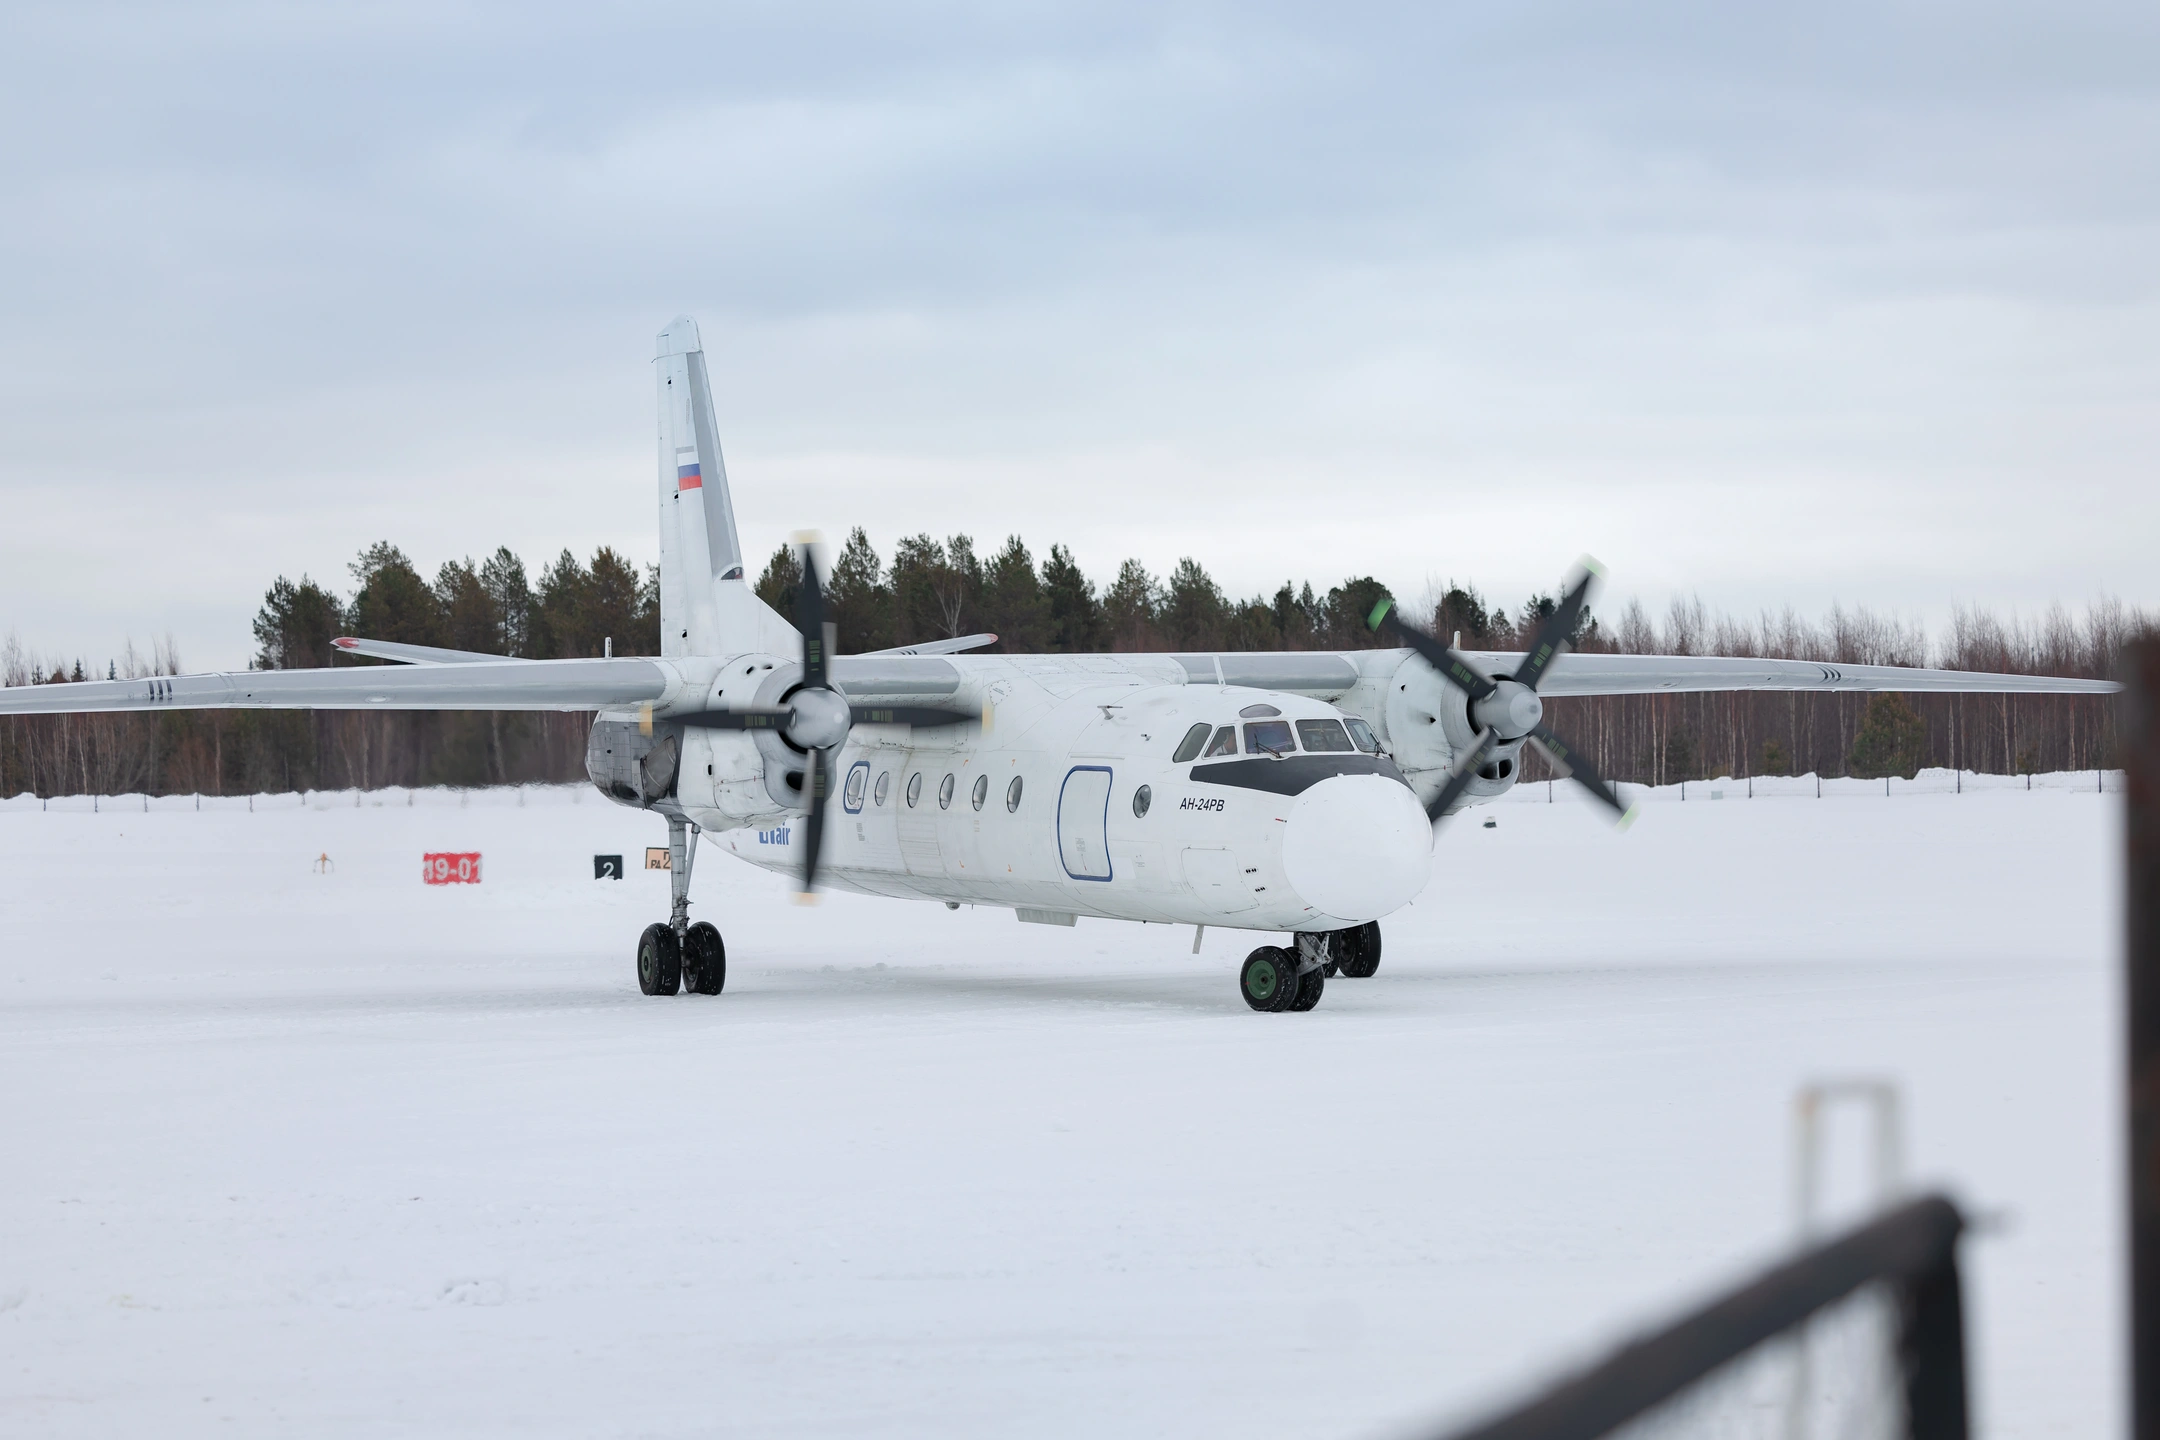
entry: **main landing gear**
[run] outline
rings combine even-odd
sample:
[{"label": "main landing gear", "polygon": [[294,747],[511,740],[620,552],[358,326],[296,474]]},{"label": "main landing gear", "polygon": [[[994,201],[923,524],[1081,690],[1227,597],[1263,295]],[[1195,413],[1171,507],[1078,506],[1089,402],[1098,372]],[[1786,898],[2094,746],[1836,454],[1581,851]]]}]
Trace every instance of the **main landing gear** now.
[{"label": "main landing gear", "polygon": [[637,949],[636,968],[641,992],[647,995],[674,995],[680,990],[706,995],[719,995],[724,987],[726,968],[724,944],[717,928],[709,922],[688,922],[688,892],[695,853],[695,831],[683,819],[669,819],[672,906],[670,922],[649,925],[641,935]]},{"label": "main landing gear", "polygon": [[1380,930],[1376,921],[1341,931],[1300,933],[1294,937],[1294,948],[1263,946],[1250,953],[1240,970],[1240,991],[1249,1007],[1260,1012],[1310,1011],[1320,1002],[1327,977],[1367,978],[1376,971],[1380,956]]}]

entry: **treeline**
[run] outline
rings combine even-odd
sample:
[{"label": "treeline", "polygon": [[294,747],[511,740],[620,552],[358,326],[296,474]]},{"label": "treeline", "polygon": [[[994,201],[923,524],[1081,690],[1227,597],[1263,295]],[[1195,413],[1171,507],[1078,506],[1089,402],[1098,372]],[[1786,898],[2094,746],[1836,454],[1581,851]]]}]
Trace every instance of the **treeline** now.
[{"label": "treeline", "polygon": [[[1384,599],[1472,650],[1515,649],[1555,604],[1543,593],[1510,610],[1455,582],[1402,602],[1372,577],[1351,577],[1325,590],[1287,580],[1270,594],[1232,598],[1190,557],[1161,577],[1131,559],[1101,586],[1058,544],[1040,562],[1017,536],[985,556],[968,536],[903,538],[887,564],[859,528],[830,560],[828,611],[845,654],[988,630],[1005,652],[1185,651],[1367,648],[1384,643],[1367,622]],[[7,718],[0,728],[0,794],[242,792],[397,785],[473,785],[581,778],[586,716],[549,714],[184,711],[154,714]],[[1722,774],[1883,774],[1938,764],[2006,774],[2110,764],[2113,709],[2105,696],[1868,696],[1743,693],[1556,699],[1553,722],[1614,779],[1655,784]],[[431,581],[393,544],[369,545],[349,568],[354,586],[344,597],[308,577],[274,580],[253,623],[257,669],[361,663],[330,645],[338,634],[535,658],[659,652],[658,574],[603,546],[585,563],[565,551],[535,577],[511,550],[442,565]],[[2105,678],[2122,643],[2156,618],[2113,601],[2029,619],[1961,608],[1940,644],[1911,623],[1838,606],[1818,623],[1789,611],[1741,619],[1687,599],[1656,619],[1632,601],[1614,620],[1585,615],[1575,639],[1582,650],[1659,654],[1736,655]],[[11,637],[0,657],[5,684],[181,672],[170,646],[111,658],[104,667],[30,655]],[[790,616],[801,577],[794,550],[783,545],[762,570],[757,593]]]}]

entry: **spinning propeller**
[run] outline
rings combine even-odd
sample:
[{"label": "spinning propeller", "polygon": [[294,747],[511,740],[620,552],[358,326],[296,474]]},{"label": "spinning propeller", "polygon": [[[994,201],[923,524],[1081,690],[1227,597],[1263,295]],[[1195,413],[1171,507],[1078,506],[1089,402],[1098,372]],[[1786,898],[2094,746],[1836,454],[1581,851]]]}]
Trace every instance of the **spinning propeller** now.
[{"label": "spinning propeller", "polygon": [[836,628],[825,621],[822,586],[811,544],[798,536],[801,576],[794,621],[803,641],[802,679],[779,706],[710,711],[680,717],[684,724],[720,729],[777,731],[790,745],[807,753],[809,763],[804,779],[810,805],[799,894],[807,899],[814,891],[826,808],[831,789],[830,755],[844,743],[853,724],[899,724],[926,727],[966,723],[982,719],[980,711],[928,706],[854,706],[828,680],[828,665]]},{"label": "spinning propeller", "polygon": [[1455,648],[1401,620],[1388,601],[1373,618],[1374,629],[1386,624],[1445,679],[1466,694],[1471,722],[1479,728],[1474,742],[1457,757],[1438,796],[1425,808],[1436,823],[1470,784],[1473,772],[1497,744],[1524,738],[1537,749],[1558,777],[1572,779],[1612,810],[1623,828],[1633,820],[1633,812],[1581,754],[1545,725],[1537,687],[1554,660],[1565,653],[1599,570],[1587,557],[1552,614],[1542,620],[1529,644],[1525,660],[1513,675],[1489,676]]}]

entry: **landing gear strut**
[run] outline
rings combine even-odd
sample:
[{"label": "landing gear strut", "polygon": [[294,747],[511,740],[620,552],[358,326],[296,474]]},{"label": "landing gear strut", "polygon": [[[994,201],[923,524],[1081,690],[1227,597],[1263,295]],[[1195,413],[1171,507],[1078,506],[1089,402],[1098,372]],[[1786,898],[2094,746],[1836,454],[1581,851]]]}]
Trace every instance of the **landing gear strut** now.
[{"label": "landing gear strut", "polygon": [[641,992],[648,995],[675,995],[681,988],[697,994],[718,995],[725,983],[725,948],[718,930],[709,922],[690,923],[688,894],[696,847],[697,829],[684,819],[669,818],[670,879],[672,900],[670,921],[648,926],[640,938],[637,953],[637,971]]}]

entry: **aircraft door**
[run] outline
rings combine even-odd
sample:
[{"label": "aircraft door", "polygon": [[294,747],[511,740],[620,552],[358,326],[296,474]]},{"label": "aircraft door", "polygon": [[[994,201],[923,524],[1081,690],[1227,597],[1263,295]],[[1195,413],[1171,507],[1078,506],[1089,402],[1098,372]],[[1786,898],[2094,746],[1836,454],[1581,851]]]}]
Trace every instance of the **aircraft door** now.
[{"label": "aircraft door", "polygon": [[1076,766],[1069,771],[1060,790],[1057,812],[1059,849],[1065,873],[1074,880],[1109,881],[1113,874],[1107,846],[1107,816],[1113,773],[1107,766]]}]

